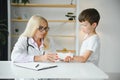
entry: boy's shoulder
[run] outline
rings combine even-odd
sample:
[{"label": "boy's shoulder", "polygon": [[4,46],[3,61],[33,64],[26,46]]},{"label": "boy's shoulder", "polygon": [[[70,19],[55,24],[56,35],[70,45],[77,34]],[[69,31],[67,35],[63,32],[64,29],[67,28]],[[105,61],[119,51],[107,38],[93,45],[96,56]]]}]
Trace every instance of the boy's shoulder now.
[{"label": "boy's shoulder", "polygon": [[96,41],[97,40],[98,42],[99,38],[100,40],[99,35],[95,34],[96,35],[93,35],[86,39],[86,41]]},{"label": "boy's shoulder", "polygon": [[96,35],[92,35],[91,38],[94,39],[99,39],[99,35],[95,34]]}]

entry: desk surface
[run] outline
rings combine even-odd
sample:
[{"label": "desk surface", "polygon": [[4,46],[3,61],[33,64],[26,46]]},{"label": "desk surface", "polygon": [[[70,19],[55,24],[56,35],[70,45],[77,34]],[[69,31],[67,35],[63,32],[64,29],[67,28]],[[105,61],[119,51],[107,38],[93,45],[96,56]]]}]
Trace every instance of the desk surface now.
[{"label": "desk surface", "polygon": [[57,64],[58,66],[59,67],[44,70],[38,71],[31,70],[24,68],[19,67],[14,65],[13,64],[11,61],[0,61],[0,78],[4,79],[8,78],[6,79],[10,78],[8,79],[12,78],[10,79],[15,78],[66,78],[81,79],[108,79],[108,75],[106,74],[101,70],[93,64],[91,63],[49,63],[52,64]]}]

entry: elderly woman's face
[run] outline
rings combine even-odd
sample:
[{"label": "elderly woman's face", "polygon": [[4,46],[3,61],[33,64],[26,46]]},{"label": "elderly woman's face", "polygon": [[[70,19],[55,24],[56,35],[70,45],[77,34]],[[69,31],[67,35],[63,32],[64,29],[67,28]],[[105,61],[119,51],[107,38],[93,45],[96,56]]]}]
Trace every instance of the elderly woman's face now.
[{"label": "elderly woman's face", "polygon": [[49,29],[48,25],[45,21],[41,21],[41,22],[38,29],[37,30],[35,34],[38,38],[44,38],[47,33]]}]

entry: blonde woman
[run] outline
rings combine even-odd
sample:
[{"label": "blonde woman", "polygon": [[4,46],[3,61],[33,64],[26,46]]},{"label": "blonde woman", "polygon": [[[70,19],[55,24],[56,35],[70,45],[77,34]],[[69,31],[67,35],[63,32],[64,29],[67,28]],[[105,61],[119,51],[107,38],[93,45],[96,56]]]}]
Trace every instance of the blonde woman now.
[{"label": "blonde woman", "polygon": [[11,60],[14,62],[41,62],[50,61],[54,62],[57,58],[57,55],[53,53],[47,53],[45,52],[45,48],[49,47],[48,46],[46,43],[48,42],[44,40],[47,40],[45,39],[48,31],[49,30],[48,23],[46,19],[38,15],[33,15],[28,22],[25,30],[20,36],[13,49],[11,56]]}]

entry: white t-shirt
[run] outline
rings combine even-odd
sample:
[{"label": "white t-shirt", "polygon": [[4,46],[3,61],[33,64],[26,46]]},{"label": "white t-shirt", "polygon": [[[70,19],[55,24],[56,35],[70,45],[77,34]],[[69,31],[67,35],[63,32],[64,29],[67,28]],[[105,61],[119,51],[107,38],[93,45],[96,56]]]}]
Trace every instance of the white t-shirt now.
[{"label": "white t-shirt", "polygon": [[87,50],[93,51],[92,52],[92,53],[90,57],[88,58],[87,62],[91,62],[95,64],[96,65],[98,65],[100,52],[100,39],[98,35],[94,35],[84,40],[81,46],[80,52],[80,56],[81,56],[86,53],[84,52]]}]

